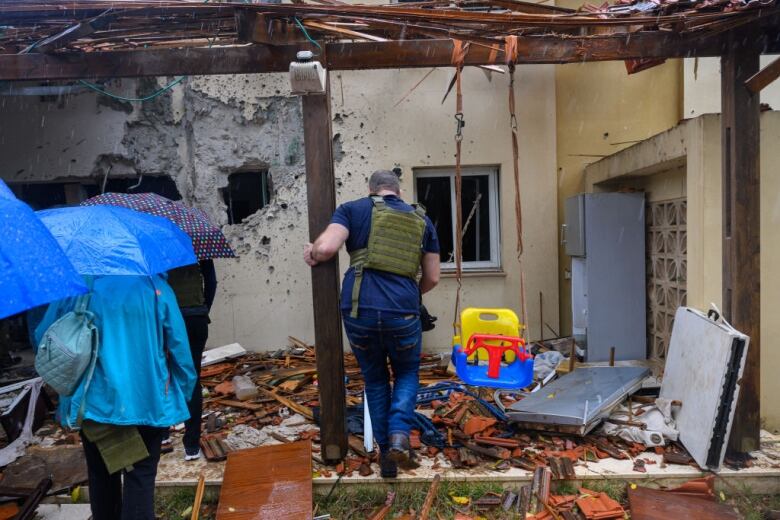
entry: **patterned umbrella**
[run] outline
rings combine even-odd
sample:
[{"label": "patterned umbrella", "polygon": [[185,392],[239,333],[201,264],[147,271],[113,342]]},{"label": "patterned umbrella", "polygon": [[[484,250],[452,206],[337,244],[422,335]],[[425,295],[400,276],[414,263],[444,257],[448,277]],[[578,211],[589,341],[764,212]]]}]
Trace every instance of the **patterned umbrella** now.
[{"label": "patterned umbrella", "polygon": [[86,206],[99,205],[121,206],[157,216],[165,217],[173,222],[189,235],[192,241],[195,253],[199,260],[236,257],[221,230],[210,221],[205,213],[199,209],[188,207],[180,202],[171,200],[153,193],[105,193],[86,200],[81,204]]}]

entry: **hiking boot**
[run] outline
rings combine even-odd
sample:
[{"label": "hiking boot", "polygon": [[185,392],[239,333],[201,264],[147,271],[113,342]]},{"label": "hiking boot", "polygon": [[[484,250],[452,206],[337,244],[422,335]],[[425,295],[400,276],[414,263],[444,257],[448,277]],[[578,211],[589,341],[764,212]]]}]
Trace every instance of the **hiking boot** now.
[{"label": "hiking boot", "polygon": [[390,437],[390,448],[387,457],[391,460],[397,463],[406,463],[409,459],[410,444],[408,434],[402,433],[393,433]]},{"label": "hiking boot", "polygon": [[392,479],[393,478],[397,478],[397,465],[394,461],[389,459],[385,453],[380,454],[380,473],[382,478]]}]

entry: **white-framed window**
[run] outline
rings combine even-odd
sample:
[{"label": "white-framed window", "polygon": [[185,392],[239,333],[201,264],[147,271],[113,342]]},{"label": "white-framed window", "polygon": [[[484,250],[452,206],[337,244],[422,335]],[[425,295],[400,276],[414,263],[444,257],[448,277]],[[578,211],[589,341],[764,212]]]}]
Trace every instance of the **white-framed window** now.
[{"label": "white-framed window", "polygon": [[[499,184],[498,166],[462,168],[462,198],[461,202],[463,227],[463,269],[475,270],[486,269],[498,269],[500,265]],[[441,248],[442,269],[454,269],[455,224],[456,220],[455,175],[454,168],[420,168],[414,170],[416,200],[424,206],[428,215],[437,231]]]}]

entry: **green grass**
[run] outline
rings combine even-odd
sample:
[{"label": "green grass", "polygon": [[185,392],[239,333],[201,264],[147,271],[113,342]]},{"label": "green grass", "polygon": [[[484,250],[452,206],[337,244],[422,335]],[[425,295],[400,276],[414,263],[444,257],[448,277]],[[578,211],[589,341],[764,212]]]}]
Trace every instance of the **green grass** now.
[{"label": "green grass", "polygon": [[[155,509],[158,520],[189,520],[190,514],[183,515],[186,511],[190,511],[194,501],[195,492],[194,488],[172,490],[158,489],[155,498]],[[201,509],[200,519],[205,520],[214,520],[218,501],[218,493],[213,491],[207,490],[204,496]]]},{"label": "green grass", "polygon": [[[315,495],[314,502],[318,515],[329,513],[332,520],[361,520],[366,518],[384,503],[388,491],[396,491],[396,497],[389,518],[414,510],[420,512],[430,484],[394,484],[365,486],[340,484],[326,501],[326,494]],[[429,518],[452,520],[457,512],[457,507],[451,496],[468,497],[472,502],[490,492],[501,494],[503,490],[501,484],[481,482],[458,482],[442,481]],[[755,495],[746,486],[724,491],[727,502],[738,508],[745,520],[763,520],[765,511],[780,510],[780,495]],[[178,520],[189,519],[189,511],[194,499],[194,488],[171,490],[159,489],[155,500],[157,516],[159,520]],[[585,487],[594,491],[604,492],[614,499],[624,503],[626,498],[626,487],[624,482],[603,480],[605,481],[586,481]],[[203,502],[200,518],[204,520],[214,520],[218,495],[217,491],[207,490]],[[506,520],[514,517],[499,508],[481,513],[482,517],[492,520]],[[576,494],[578,487],[566,482],[556,482],[553,489],[554,494]],[[467,506],[460,506],[464,512],[476,516]]]},{"label": "green grass", "polygon": [[744,520],[764,520],[766,517],[765,513],[771,511],[780,511],[780,495],[757,495],[753,493],[749,486],[743,484],[735,483],[731,485],[723,487],[723,495],[717,499],[725,498],[726,502],[736,507],[744,517]]},{"label": "green grass", "polygon": [[[603,479],[605,480],[589,480],[582,482],[582,485],[577,487],[574,493],[565,493],[568,494],[575,494],[579,487],[583,487],[591,491],[605,493],[611,498],[621,503],[625,503],[627,498],[627,485],[625,481]],[[558,494],[564,494],[559,492],[558,492]]]},{"label": "green grass", "polygon": [[[389,518],[402,513],[409,513],[410,509],[420,512],[430,485],[408,484],[389,484],[381,486],[359,486],[337,487],[330,499],[326,500],[326,495],[314,496],[318,515],[329,513],[333,520],[355,520],[367,518],[371,513],[384,504],[388,491],[395,491],[396,495]],[[501,494],[503,490],[500,484],[455,482],[442,481],[431,511],[431,518],[453,519],[458,509],[451,496],[466,497],[473,501],[490,492]],[[483,515],[487,518],[494,519],[512,518],[509,514],[505,516],[500,508]],[[465,512],[468,506],[461,506]]]}]

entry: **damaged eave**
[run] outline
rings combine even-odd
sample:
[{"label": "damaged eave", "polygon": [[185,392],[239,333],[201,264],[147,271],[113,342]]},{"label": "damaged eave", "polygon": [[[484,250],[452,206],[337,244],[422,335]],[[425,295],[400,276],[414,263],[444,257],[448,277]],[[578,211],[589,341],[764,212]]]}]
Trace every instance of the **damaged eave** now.
[{"label": "damaged eave", "polygon": [[[64,52],[49,54],[0,54],[0,80],[61,80],[81,78],[93,78],[286,72],[297,51],[312,46],[297,44],[276,46],[255,44],[247,44],[242,46],[97,52]],[[661,32],[642,33],[584,37],[540,36],[518,37],[519,63],[533,64],[620,60],[635,58],[667,58],[720,56],[724,45],[719,41],[704,41]],[[323,61],[329,70],[349,70],[451,66],[452,39],[374,42],[334,42],[325,45]],[[503,52],[481,45],[472,45],[465,60],[466,66],[504,64]],[[766,39],[765,52],[780,52],[780,41]]]},{"label": "damaged eave", "polygon": [[606,181],[629,175],[634,176],[650,175],[657,172],[671,169],[684,165],[687,152],[687,143],[688,127],[693,120],[687,120],[674,127],[656,135],[640,141],[622,150],[601,159],[585,167],[585,184],[588,191],[592,190],[593,186]]}]

